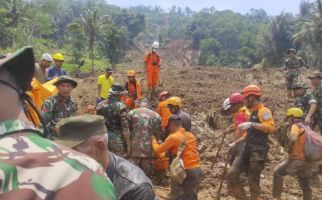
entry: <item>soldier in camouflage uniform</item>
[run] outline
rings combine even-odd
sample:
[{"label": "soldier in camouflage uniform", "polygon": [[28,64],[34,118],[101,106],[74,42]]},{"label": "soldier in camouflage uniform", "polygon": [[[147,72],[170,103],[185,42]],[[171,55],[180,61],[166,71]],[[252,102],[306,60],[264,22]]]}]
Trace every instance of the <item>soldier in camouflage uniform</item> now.
[{"label": "soldier in camouflage uniform", "polygon": [[291,97],[292,97],[292,86],[298,82],[298,78],[300,75],[300,68],[303,67],[307,66],[301,57],[296,56],[296,52],[297,53],[295,49],[289,49],[287,53],[288,53],[288,57],[285,61],[284,71],[286,79],[286,84],[288,92],[288,96]]},{"label": "soldier in camouflage uniform", "polygon": [[313,128],[321,133],[322,123],[322,95],[321,84],[322,76],[320,72],[319,71],[315,71],[314,74],[308,77],[311,81],[312,86],[313,84],[314,89],[312,93],[317,101],[317,105],[316,118],[314,125],[313,123]]},{"label": "soldier in camouflage uniform", "polygon": [[57,133],[58,136],[56,142],[63,145],[85,154],[93,158],[103,166],[108,176],[114,184],[116,192],[116,196],[117,200],[155,200],[155,195],[151,181],[139,167],[129,162],[129,161],[114,154],[108,150],[108,136],[104,117],[96,115],[83,115],[81,116],[76,116],[61,120],[56,126]]},{"label": "soldier in camouflage uniform", "polygon": [[313,95],[310,91],[307,90],[308,87],[303,83],[298,83],[293,86],[293,90],[295,98],[295,101],[294,106],[298,108],[301,108],[304,112],[305,120],[305,124],[313,126],[312,125],[315,119],[315,113],[317,106],[317,102]]},{"label": "soldier in camouflage uniform", "polygon": [[26,95],[24,94],[29,87],[34,71],[34,58],[32,48],[24,48],[13,55],[0,61],[0,92],[3,99],[0,102],[0,164],[0,200],[6,200],[13,199],[17,200],[54,199],[59,200],[76,199],[80,200],[95,199],[104,199],[108,200],[115,199],[115,190],[113,185],[106,176],[102,168],[99,164],[89,157],[71,150],[63,146],[58,145],[53,142],[42,137],[43,133],[32,125],[26,117],[21,99],[26,99]]},{"label": "soldier in camouflage uniform", "polygon": [[152,175],[153,167],[154,154],[152,149],[151,138],[153,136],[159,136],[162,130],[162,121],[160,116],[155,112],[147,108],[148,106],[147,102],[142,99],[139,105],[140,107],[129,112],[128,116],[131,135],[132,149],[131,158],[136,165],[139,166],[148,176]]},{"label": "soldier in camouflage uniform", "polygon": [[77,82],[72,79],[71,77],[67,76],[62,76],[60,77],[59,77],[58,81],[54,83],[58,90],[58,94],[55,95],[48,98],[48,99],[44,101],[42,108],[42,115],[46,122],[46,126],[48,130],[49,133],[48,138],[54,140],[55,138],[55,133],[54,129],[59,120],[70,117],[76,115],[77,110],[77,106],[76,102],[72,99],[71,94],[73,88],[77,87]]},{"label": "soldier in camouflage uniform", "polygon": [[98,104],[96,110],[96,114],[104,117],[106,126],[108,130],[108,135],[109,143],[108,141],[109,150],[117,155],[126,157],[126,158],[130,157],[131,151],[131,146],[129,128],[127,117],[128,112],[126,107],[121,101],[121,97],[125,91],[124,87],[117,83],[113,85],[109,92],[109,98],[103,101]]}]

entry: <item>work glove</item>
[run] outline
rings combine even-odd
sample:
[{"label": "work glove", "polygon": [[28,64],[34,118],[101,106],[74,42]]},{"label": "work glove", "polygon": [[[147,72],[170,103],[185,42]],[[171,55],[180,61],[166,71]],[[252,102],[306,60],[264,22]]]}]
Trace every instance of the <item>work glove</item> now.
[{"label": "work glove", "polygon": [[239,123],[238,128],[241,130],[247,130],[252,127],[252,122],[245,122],[240,124]]},{"label": "work glove", "polygon": [[230,150],[234,148],[236,145],[236,143],[234,142],[229,144],[228,145]]}]

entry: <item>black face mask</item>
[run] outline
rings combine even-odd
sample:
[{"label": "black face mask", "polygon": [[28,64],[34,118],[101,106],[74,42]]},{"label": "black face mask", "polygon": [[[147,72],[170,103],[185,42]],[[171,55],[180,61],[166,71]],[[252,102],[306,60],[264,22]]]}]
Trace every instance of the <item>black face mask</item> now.
[{"label": "black face mask", "polygon": [[[34,104],[32,99],[31,99],[29,95],[28,95],[22,90],[20,90],[10,83],[6,81],[0,80],[0,83],[12,89],[16,92],[23,103],[24,105],[24,107],[29,105],[35,112],[37,115],[43,127],[44,132],[42,133],[44,134],[39,134],[43,137],[47,137],[48,133],[48,130],[46,129],[46,125],[44,120],[40,112]],[[29,113],[25,110],[26,115],[30,117],[31,120],[36,126],[35,121]]]}]

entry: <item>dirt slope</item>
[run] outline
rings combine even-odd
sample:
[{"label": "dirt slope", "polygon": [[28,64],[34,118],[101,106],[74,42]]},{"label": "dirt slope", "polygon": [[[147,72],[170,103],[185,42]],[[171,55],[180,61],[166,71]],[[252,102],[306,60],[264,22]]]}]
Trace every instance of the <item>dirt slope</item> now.
[{"label": "dirt slope", "polygon": [[[161,53],[163,64],[161,74],[161,83],[160,90],[163,89],[169,90],[172,94],[183,98],[185,110],[190,113],[193,119],[193,133],[198,137],[198,149],[200,153],[202,161],[202,169],[204,174],[199,199],[214,199],[223,168],[228,149],[229,138],[227,138],[221,154],[216,163],[214,169],[210,169],[211,163],[219,144],[222,130],[226,128],[230,120],[221,115],[217,130],[210,129],[206,122],[206,117],[207,113],[220,110],[223,100],[232,93],[239,91],[245,86],[249,84],[257,84],[261,85],[264,91],[264,95],[263,99],[266,105],[273,111],[277,124],[283,123],[283,116],[288,106],[292,102],[285,96],[283,81],[283,75],[279,69],[269,69],[265,71],[262,69],[253,69],[247,70],[216,67],[203,67],[194,65],[197,53],[190,50],[189,42],[182,40],[169,44]],[[287,156],[275,142],[271,144],[270,155],[270,163],[268,163],[263,174],[261,183],[263,195],[263,199],[271,199],[272,176],[275,166]],[[96,86],[96,77],[90,77],[88,78],[79,80],[80,84],[74,94],[75,97],[79,102],[81,109],[95,101],[97,87]],[[289,177],[285,179],[285,191],[282,199],[289,200],[301,199],[301,192],[295,178]],[[143,54],[134,52],[127,55],[132,62],[124,64],[140,71]],[[119,70],[114,76],[118,82],[124,83],[125,77],[125,73],[130,67],[119,68]],[[322,199],[322,188],[314,188],[314,200]],[[156,189],[157,193],[160,199],[169,191],[162,189]],[[222,199],[233,199],[227,196],[226,183],[222,191]],[[308,74],[308,70],[303,73]]]}]

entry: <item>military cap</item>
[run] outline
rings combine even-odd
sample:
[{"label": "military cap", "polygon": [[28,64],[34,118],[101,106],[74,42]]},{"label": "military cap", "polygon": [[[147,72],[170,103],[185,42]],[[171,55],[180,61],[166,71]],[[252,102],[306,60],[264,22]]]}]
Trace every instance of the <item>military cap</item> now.
[{"label": "military cap", "polygon": [[60,76],[56,82],[54,84],[56,87],[60,85],[62,83],[68,83],[72,84],[73,87],[76,88],[78,84],[78,83],[69,76],[63,75],[65,76]]},{"label": "military cap", "polygon": [[1,68],[5,68],[7,71],[11,73],[16,80],[20,89],[24,91],[28,90],[30,88],[30,84],[34,75],[35,67],[35,60],[33,50],[31,47],[24,47],[13,54],[11,55],[4,55],[2,59],[0,61],[0,66]]},{"label": "military cap", "polygon": [[110,95],[108,96],[116,96],[124,94],[122,93],[125,92],[125,88],[120,84],[118,83],[116,83],[113,85],[112,86],[108,94]]},{"label": "military cap", "polygon": [[146,98],[142,98],[139,102],[139,107],[147,107],[145,108],[149,107],[149,104],[147,99]]},{"label": "military cap", "polygon": [[290,54],[288,53],[293,52],[294,54],[298,54],[297,53],[296,49],[292,48],[290,49],[288,49],[287,54]]},{"label": "military cap", "polygon": [[317,71],[316,70],[313,74],[308,77],[310,79],[317,78],[322,79],[322,77],[321,72]]},{"label": "military cap", "polygon": [[110,68],[106,68],[106,72],[111,73],[113,73],[113,70]]},{"label": "military cap", "polygon": [[294,84],[292,88],[293,90],[300,89],[307,89],[308,88],[305,83],[298,83]]},{"label": "military cap", "polygon": [[93,136],[107,134],[107,129],[105,125],[105,122],[104,117],[96,115],[84,115],[80,116],[77,116],[63,119],[57,123],[55,129],[57,133],[57,138],[55,141],[56,143],[61,144],[67,147],[71,148],[76,146],[87,140],[89,138]]}]

